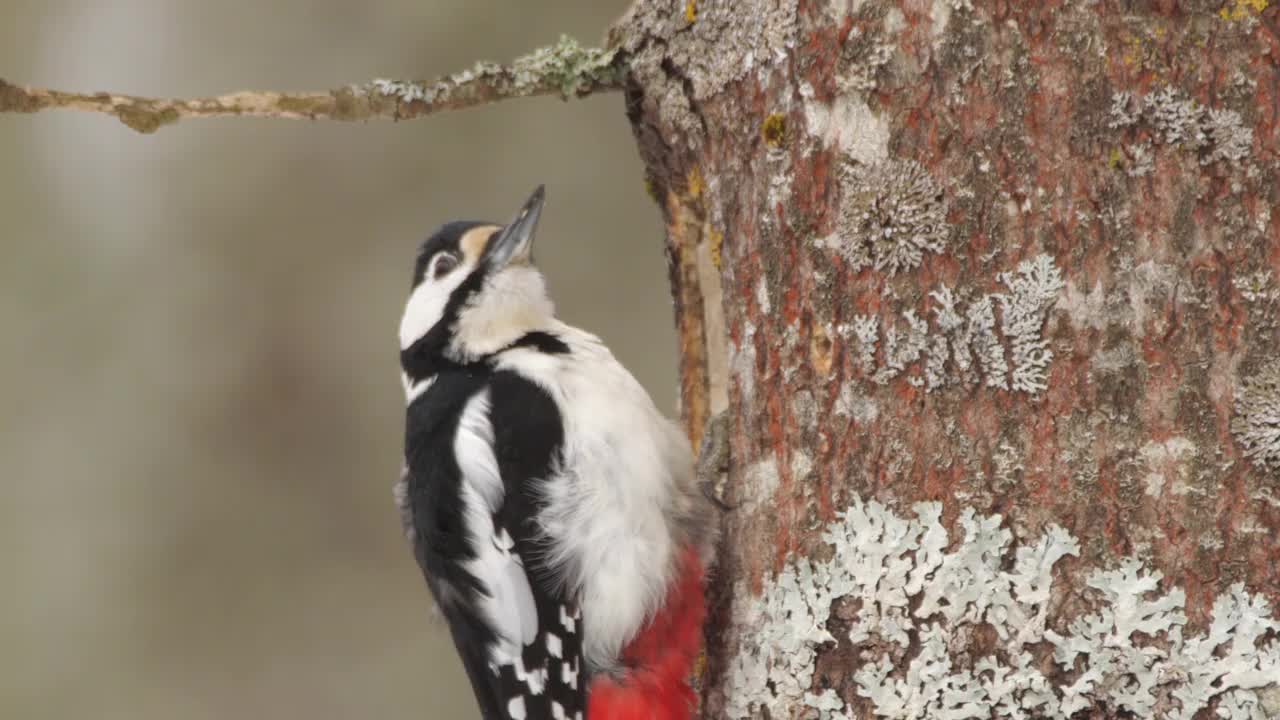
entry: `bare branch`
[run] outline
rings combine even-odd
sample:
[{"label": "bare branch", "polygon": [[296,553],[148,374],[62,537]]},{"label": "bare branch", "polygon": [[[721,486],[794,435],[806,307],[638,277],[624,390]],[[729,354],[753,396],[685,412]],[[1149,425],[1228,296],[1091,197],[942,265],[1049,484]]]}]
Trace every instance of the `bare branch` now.
[{"label": "bare branch", "polygon": [[512,98],[558,94],[565,99],[621,89],[625,71],[615,51],[581,47],[576,41],[563,36],[557,45],[541,48],[506,65],[482,62],[472,68],[434,81],[417,82],[381,79],[327,91],[291,93],[268,91],[244,91],[214,97],[187,99],[152,98],[104,93],[85,94],[18,86],[0,79],[0,113],[33,113],[48,109],[63,108],[114,115],[124,124],[141,133],[150,133],[182,119],[234,116],[351,121],[378,119],[413,119],[444,110],[466,108]]}]

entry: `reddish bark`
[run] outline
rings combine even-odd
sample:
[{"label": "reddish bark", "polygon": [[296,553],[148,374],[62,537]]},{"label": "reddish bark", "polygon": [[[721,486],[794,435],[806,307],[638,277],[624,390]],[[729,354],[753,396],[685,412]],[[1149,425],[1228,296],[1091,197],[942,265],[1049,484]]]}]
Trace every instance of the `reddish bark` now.
[{"label": "reddish bark", "polygon": [[[732,437],[725,533],[712,616],[725,623],[737,579],[756,591],[793,554],[821,551],[815,530],[857,495],[903,509],[920,500],[940,500],[949,525],[964,506],[1003,516],[1019,538],[1057,522],[1082,541],[1081,558],[1063,562],[1068,585],[1080,586],[1080,568],[1105,566],[1124,554],[1140,554],[1186,591],[1192,624],[1203,623],[1213,599],[1234,581],[1280,602],[1280,488],[1274,471],[1244,457],[1236,399],[1277,352],[1275,274],[1280,268],[1280,224],[1274,216],[1280,100],[1280,11],[1263,3],[1031,3],[974,0],[971,12],[960,2],[714,2],[680,3],[640,0],[614,35],[636,62],[628,107],[652,186],[665,214],[682,353],[683,409],[695,440],[714,409],[713,379],[725,380]],[[929,293],[944,284],[972,297],[1006,291],[997,275],[1042,252],[1052,257],[1066,284],[1040,330],[1053,352],[1043,393],[1025,393],[957,382],[929,392],[910,381],[923,375],[924,356],[882,386],[869,380],[843,327],[862,314],[882,323],[876,367],[886,362],[883,331],[910,309],[933,326],[938,303]],[[865,174],[872,165],[846,134],[874,134],[864,114],[839,115],[835,106],[849,97],[887,127],[883,158],[920,163],[943,191],[949,232],[945,248],[897,275],[852,264],[819,239],[838,237],[841,208],[849,202],[839,168]],[[720,635],[710,646],[710,709],[719,708],[715,685],[736,640]],[[775,463],[779,477],[766,502],[753,502],[751,467],[763,459]],[[698,249],[711,244],[720,260],[714,288],[698,273]],[[723,334],[706,331],[710,304],[723,312]],[[793,6],[794,29],[762,9]],[[874,412],[838,412],[851,393]],[[706,349],[718,342],[728,349],[719,367]],[[1176,136],[1181,121],[1188,132],[1210,132],[1208,141]],[[1271,279],[1255,293],[1253,277]]]}]

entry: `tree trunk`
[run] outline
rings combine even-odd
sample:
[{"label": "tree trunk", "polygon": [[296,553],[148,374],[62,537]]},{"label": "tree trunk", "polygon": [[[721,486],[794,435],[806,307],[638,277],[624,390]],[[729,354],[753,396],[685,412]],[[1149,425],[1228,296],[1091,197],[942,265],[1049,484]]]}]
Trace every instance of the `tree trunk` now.
[{"label": "tree trunk", "polygon": [[1278,341],[1280,220],[1271,216],[1277,200],[1280,14],[1264,0],[1042,3],[1001,0],[639,0],[613,31],[632,69],[627,105],[654,194],[665,215],[682,356],[682,408],[694,440],[719,412],[728,418],[730,462],[715,491],[728,506],[715,580],[704,699],[706,717],[1014,718],[1023,717],[1280,717],[1280,570],[1280,345]]}]

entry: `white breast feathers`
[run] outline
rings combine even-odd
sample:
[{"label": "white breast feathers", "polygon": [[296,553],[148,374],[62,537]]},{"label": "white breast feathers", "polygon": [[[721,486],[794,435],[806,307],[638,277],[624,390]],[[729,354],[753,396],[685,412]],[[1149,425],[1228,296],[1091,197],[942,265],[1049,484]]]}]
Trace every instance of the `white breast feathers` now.
[{"label": "white breast feathers", "polygon": [[559,323],[551,330],[571,348],[569,354],[553,355],[517,348],[500,355],[499,366],[515,370],[548,390],[561,410],[564,426],[564,447],[558,473],[544,483],[546,506],[538,518],[548,546],[547,563],[557,570],[566,587],[579,595],[584,625],[584,655],[592,671],[613,668],[623,647],[661,605],[675,571],[677,554],[673,514],[680,488],[691,484],[692,460],[688,444],[678,427],[659,412],[643,388],[595,336]]}]

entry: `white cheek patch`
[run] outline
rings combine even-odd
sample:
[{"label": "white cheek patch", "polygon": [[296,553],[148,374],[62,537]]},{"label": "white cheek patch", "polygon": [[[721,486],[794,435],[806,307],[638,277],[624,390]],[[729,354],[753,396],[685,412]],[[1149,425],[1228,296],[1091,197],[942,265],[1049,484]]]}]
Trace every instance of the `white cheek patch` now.
[{"label": "white cheek patch", "polygon": [[406,304],[399,329],[400,349],[405,350],[430,330],[442,317],[451,289],[425,279],[412,292]]},{"label": "white cheek patch", "polygon": [[464,263],[442,278],[437,280],[426,277],[412,292],[406,304],[399,330],[400,350],[406,350],[432,329],[442,318],[450,296],[473,270],[474,263],[466,259]]},{"label": "white cheek patch", "polygon": [[477,267],[489,239],[500,227],[487,225],[473,228],[462,235],[458,242],[460,254],[458,266],[438,280],[430,277],[435,261],[428,267],[424,278],[412,291],[403,314],[399,332],[401,350],[406,349],[428,332],[441,320],[450,296]]}]

